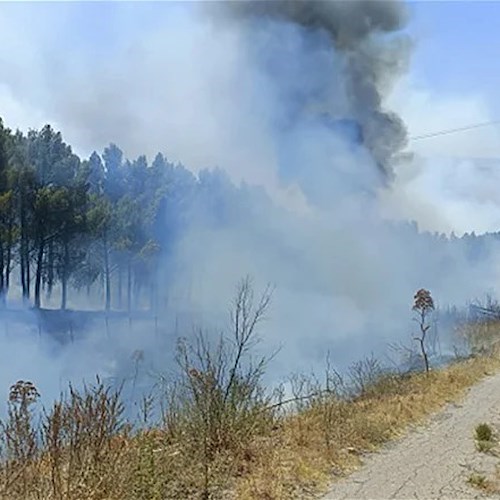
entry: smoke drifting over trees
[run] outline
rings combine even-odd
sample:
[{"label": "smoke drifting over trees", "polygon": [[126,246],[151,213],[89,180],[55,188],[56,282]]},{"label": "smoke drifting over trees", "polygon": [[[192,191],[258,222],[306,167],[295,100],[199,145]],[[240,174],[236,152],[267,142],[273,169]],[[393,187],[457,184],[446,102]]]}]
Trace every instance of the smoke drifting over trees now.
[{"label": "smoke drifting over trees", "polygon": [[[27,103],[63,130],[65,139],[51,125],[22,134],[3,127],[0,151],[0,288],[12,303],[19,290],[26,303],[35,306],[84,307],[105,310],[152,309],[160,311],[161,328],[166,336],[190,333],[192,325],[171,329],[179,314],[218,328],[236,284],[247,273],[255,277],[256,286],[270,282],[277,286],[263,345],[270,348],[284,345],[276,364],[278,373],[318,366],[328,348],[344,363],[408,332],[408,302],[417,288],[431,289],[438,304],[463,303],[494,289],[498,281],[498,235],[467,235],[460,239],[419,232],[415,224],[389,222],[381,216],[380,199],[406,139],[405,125],[385,105],[385,95],[408,61],[410,45],[405,34],[406,14],[401,2],[254,2],[129,4],[70,4],[57,13],[50,4],[36,6],[38,16],[27,16],[22,5],[9,7],[10,22],[0,28],[23,25],[35,17],[60,37],[67,38],[72,57],[65,58],[57,80],[57,91],[49,84],[58,62],[46,57],[13,60],[4,80],[19,103]],[[152,358],[159,355],[159,345],[145,326],[133,335],[115,335],[111,343],[99,332],[64,353],[32,352],[25,365],[45,367],[48,358],[63,370],[80,359],[81,372],[99,370],[118,371],[118,357],[142,348]],[[93,47],[79,43],[90,38],[88,26],[82,26],[81,16],[92,14],[99,20]],[[25,33],[32,46],[51,52],[50,42],[34,27]],[[36,68],[37,84],[23,79],[27,66]],[[9,387],[11,373],[0,376],[0,386]],[[115,30],[111,42],[109,25],[129,27]]]},{"label": "smoke drifting over trees", "polygon": [[[110,144],[100,155],[94,151],[86,161],[79,158],[50,125],[24,135],[1,126],[1,184],[0,282],[3,305],[10,291],[13,298],[19,291],[25,303],[39,308],[44,302],[54,307],[53,292],[57,286],[61,309],[66,309],[71,293],[92,299],[100,310],[158,309],[158,300],[166,300],[169,286],[182,281],[189,301],[212,281],[211,273],[230,272],[235,280],[238,272],[253,271],[263,279],[267,275],[287,287],[352,297],[361,305],[372,284],[378,288],[377,270],[371,268],[375,253],[397,256],[392,266],[408,266],[405,276],[410,290],[422,275],[437,287],[450,278],[449,272],[464,272],[461,267],[478,265],[492,257],[492,244],[497,238],[496,234],[477,237],[473,234],[451,239],[442,235],[418,232],[416,224],[397,224],[381,221],[376,213],[368,214],[353,209],[339,219],[328,212],[302,215],[277,207],[263,190],[243,184],[237,187],[222,170],[204,170],[196,175],[180,164],[174,165],[159,152],[150,164],[144,154],[133,160],[126,159],[118,145]],[[237,257],[232,270],[230,261],[223,267],[211,264],[219,250],[223,260],[233,249]],[[365,273],[361,273],[358,292],[354,269],[365,266]],[[427,275],[426,268],[441,268],[436,276]],[[363,210],[377,206],[365,203]],[[367,226],[359,215],[369,218]],[[418,264],[421,254],[427,259]]]},{"label": "smoke drifting over trees", "polygon": [[203,172],[197,177],[181,165],[173,165],[159,152],[150,165],[144,155],[130,162],[116,145],[110,144],[100,155],[95,152],[86,160],[81,160],[63,140],[61,134],[47,125],[38,131],[32,130],[26,136],[19,132],[14,133],[2,126],[0,130],[1,162],[0,166],[2,215],[0,238],[0,291],[4,306],[10,288],[14,298],[19,290],[25,303],[39,309],[43,302],[51,304],[54,287],[60,287],[60,309],[66,309],[70,289],[102,298],[102,305],[97,308],[127,310],[147,307],[156,311],[159,261],[166,258],[171,247],[194,218],[207,227],[234,215],[238,201],[230,198],[238,192],[238,199],[243,194],[220,172]]}]

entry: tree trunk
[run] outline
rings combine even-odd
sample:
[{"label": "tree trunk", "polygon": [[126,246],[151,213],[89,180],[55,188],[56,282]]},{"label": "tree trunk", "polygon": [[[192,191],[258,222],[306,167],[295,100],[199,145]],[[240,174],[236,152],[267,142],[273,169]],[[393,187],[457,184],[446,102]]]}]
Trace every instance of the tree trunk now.
[{"label": "tree trunk", "polygon": [[427,374],[429,371],[429,363],[427,354],[425,348],[424,341],[423,339],[419,339],[420,347],[421,347],[421,351],[424,362],[425,370]]},{"label": "tree trunk", "polygon": [[104,262],[105,270],[104,268],[105,276],[105,310],[108,311],[110,310],[111,300],[111,287],[109,259],[109,251],[108,247],[107,238],[105,237],[103,242],[104,256]]},{"label": "tree trunk", "polygon": [[12,248],[13,244],[12,240],[13,224],[12,218],[9,222],[8,231],[7,248],[6,269],[5,273],[6,281],[5,286],[6,290],[6,294],[8,294],[10,286],[10,278],[12,258]]},{"label": "tree trunk", "polygon": [[21,278],[22,296],[24,300],[26,297],[26,293],[25,272],[25,261],[24,261],[22,245],[21,244],[20,251],[20,272]]},{"label": "tree trunk", "polygon": [[54,281],[54,244],[52,240],[50,240],[48,248],[48,259],[47,265],[48,265],[47,288],[47,297],[50,298],[52,294]]},{"label": "tree trunk", "polygon": [[122,308],[122,297],[123,293],[122,278],[122,269],[121,264],[118,268],[118,302],[117,306],[120,311]]},{"label": "tree trunk", "polygon": [[24,301],[29,300],[29,286],[27,280],[26,257],[26,243],[25,238],[23,233],[21,237],[21,242],[19,250],[20,264],[21,281],[22,289],[22,296]]},{"label": "tree trunk", "polygon": [[418,339],[419,341],[422,355],[424,362],[426,374],[429,372],[429,363],[425,345],[426,335],[429,328],[426,324],[426,313],[423,309],[420,314],[420,323],[421,337]]},{"label": "tree trunk", "polygon": [[44,242],[43,238],[41,238],[38,245],[37,259],[36,264],[35,286],[34,307],[38,310],[41,306],[41,293],[42,271],[44,251]]},{"label": "tree trunk", "polygon": [[21,232],[20,255],[20,267],[21,275],[22,293],[23,301],[26,305],[29,301],[30,295],[30,282],[29,259],[29,244],[27,234],[27,224],[24,204],[21,203],[20,211],[21,213]]},{"label": "tree trunk", "polygon": [[128,261],[127,272],[127,310],[130,314],[132,307],[132,277],[131,260],[129,257]]},{"label": "tree trunk", "polygon": [[69,275],[70,258],[69,249],[69,244],[66,242],[64,242],[64,253],[63,266],[61,278],[62,288],[61,309],[65,311],[67,304],[67,287]]},{"label": "tree trunk", "polygon": [[63,276],[61,285],[62,285],[61,305],[61,310],[66,310],[67,302],[67,278]]},{"label": "tree trunk", "polygon": [[29,301],[31,294],[31,270],[29,252],[29,247],[27,243],[26,248],[26,253],[25,257],[26,261],[25,263],[26,281],[26,300]]},{"label": "tree trunk", "polygon": [[6,285],[5,281],[4,272],[5,268],[4,255],[4,250],[2,242],[0,240],[0,306],[4,307],[6,298],[5,295],[5,285]]}]

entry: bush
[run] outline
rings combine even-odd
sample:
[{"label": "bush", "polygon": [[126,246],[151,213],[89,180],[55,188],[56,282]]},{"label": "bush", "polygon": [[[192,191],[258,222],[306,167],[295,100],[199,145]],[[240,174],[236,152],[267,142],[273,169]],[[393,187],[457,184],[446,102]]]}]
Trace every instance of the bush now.
[{"label": "bush", "polygon": [[487,441],[491,441],[493,436],[493,432],[491,428],[488,424],[484,423],[482,423],[477,426],[475,430],[476,436],[476,440],[480,442]]},{"label": "bush", "polygon": [[200,331],[194,340],[182,339],[178,342],[176,359],[180,370],[180,377],[168,390],[168,399],[171,403],[165,413],[166,431],[175,438],[181,436],[186,452],[199,458],[204,478],[202,498],[208,498],[217,486],[213,484],[213,469],[220,468],[225,454],[239,455],[245,454],[254,437],[272,426],[274,417],[263,387],[262,378],[268,359],[263,357],[256,359],[251,357],[252,351],[258,341],[257,326],[263,320],[271,299],[271,292],[268,287],[257,302],[255,301],[250,279],[246,278],[239,284],[231,313],[231,331],[229,335],[221,335],[212,343],[206,334]]}]

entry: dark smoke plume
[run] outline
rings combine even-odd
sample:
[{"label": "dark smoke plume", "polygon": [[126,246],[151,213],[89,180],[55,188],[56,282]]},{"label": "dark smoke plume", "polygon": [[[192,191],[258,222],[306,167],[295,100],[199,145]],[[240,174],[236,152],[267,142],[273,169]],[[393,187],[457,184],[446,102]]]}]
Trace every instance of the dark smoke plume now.
[{"label": "dark smoke plume", "polygon": [[346,88],[353,116],[349,117],[357,122],[360,126],[364,143],[371,153],[375,162],[387,177],[391,176],[391,162],[400,150],[405,146],[407,137],[405,125],[396,114],[384,109],[383,99],[392,82],[407,66],[410,44],[403,32],[407,21],[407,10],[401,1],[353,1],[273,0],[262,1],[237,1],[224,3],[223,10],[228,14],[241,19],[264,18],[294,23],[303,28],[327,33],[333,43],[333,48],[344,56],[346,63]]}]

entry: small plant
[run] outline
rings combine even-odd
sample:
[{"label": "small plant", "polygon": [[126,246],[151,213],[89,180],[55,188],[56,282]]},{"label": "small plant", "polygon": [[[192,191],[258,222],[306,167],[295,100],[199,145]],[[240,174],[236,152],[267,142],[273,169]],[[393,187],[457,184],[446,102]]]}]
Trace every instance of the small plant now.
[{"label": "small plant", "polygon": [[414,304],[412,308],[416,313],[414,320],[418,323],[420,331],[420,336],[414,338],[420,343],[421,354],[423,358],[426,372],[429,373],[429,363],[428,356],[425,345],[426,336],[431,326],[428,321],[429,320],[429,316],[435,309],[434,302],[429,290],[421,289],[416,292],[414,299]]},{"label": "small plant", "polygon": [[484,453],[488,453],[492,451],[496,444],[493,438],[493,430],[489,425],[485,423],[480,423],[475,429],[475,434],[476,444],[477,450]]},{"label": "small plant", "polygon": [[489,425],[485,423],[482,423],[475,427],[476,440],[479,442],[490,442],[492,441],[493,433],[492,429]]},{"label": "small plant", "polygon": [[495,445],[492,441],[477,441],[476,444],[477,450],[483,453],[487,453],[491,452]]},{"label": "small plant", "polygon": [[381,380],[383,373],[383,368],[379,361],[372,355],[352,364],[348,370],[348,375],[352,386],[353,394],[361,396],[365,395],[376,386],[377,381]]},{"label": "small plant", "polygon": [[489,482],[485,476],[481,474],[476,473],[472,473],[469,477],[467,482],[476,488],[484,490],[488,489],[489,486]]},{"label": "small plant", "polygon": [[273,424],[273,412],[268,410],[269,402],[262,381],[268,358],[254,356],[252,351],[258,342],[258,325],[263,321],[271,301],[272,289],[268,286],[259,299],[255,301],[251,279],[247,276],[238,286],[231,313],[231,330],[228,336],[223,334],[212,340],[204,332],[200,332],[192,340],[180,339],[177,346],[176,360],[180,370],[180,375],[170,399],[176,402],[167,412],[166,420],[171,423],[169,432],[182,432],[186,450],[190,442],[192,456],[199,453],[203,471],[204,479],[201,498],[211,498],[217,486],[214,471],[222,472],[217,466],[224,454],[241,452],[252,444],[252,439],[263,429]]},{"label": "small plant", "polygon": [[7,456],[12,460],[25,461],[33,459],[36,455],[37,451],[37,445],[36,432],[33,420],[33,413],[32,408],[35,404],[40,396],[37,389],[31,382],[20,380],[10,388],[8,410],[8,417],[6,421],[2,423],[2,430],[5,436]]}]

